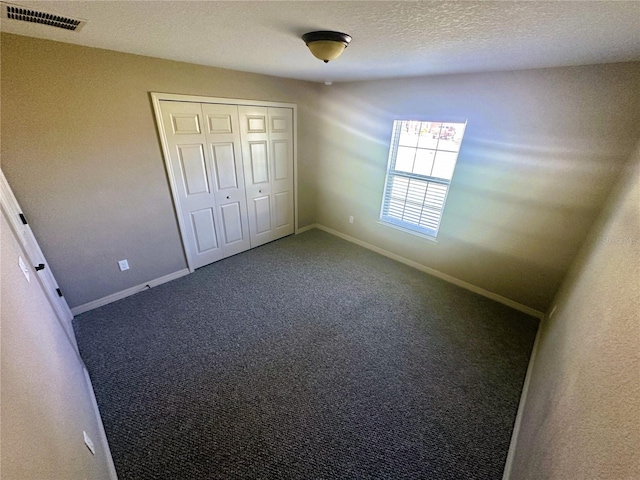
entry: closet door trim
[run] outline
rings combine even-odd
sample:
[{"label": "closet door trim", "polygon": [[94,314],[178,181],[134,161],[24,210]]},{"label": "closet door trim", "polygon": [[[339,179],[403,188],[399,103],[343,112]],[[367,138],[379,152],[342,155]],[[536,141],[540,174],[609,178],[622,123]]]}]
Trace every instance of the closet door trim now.
[{"label": "closet door trim", "polygon": [[199,96],[152,92],[151,97],[157,127],[159,132],[165,167],[167,173],[179,228],[185,257],[189,269],[192,273],[195,269],[190,263],[190,256],[186,250],[185,237],[186,228],[180,213],[180,203],[177,193],[176,182],[170,165],[171,159],[162,117],[160,101],[166,101],[185,102],[203,104],[219,104],[241,106],[256,106],[265,107],[288,108],[292,109],[293,153],[294,213],[294,233],[298,233],[298,194],[297,135],[297,105],[290,103],[274,102],[254,100]]}]

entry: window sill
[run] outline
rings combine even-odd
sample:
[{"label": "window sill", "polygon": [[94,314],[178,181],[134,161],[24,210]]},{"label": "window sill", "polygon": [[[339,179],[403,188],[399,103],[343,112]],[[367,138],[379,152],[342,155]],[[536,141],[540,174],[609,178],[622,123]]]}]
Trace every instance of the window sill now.
[{"label": "window sill", "polygon": [[406,228],[400,226],[392,223],[387,222],[379,219],[377,223],[386,227],[401,231],[408,234],[422,238],[434,243],[439,243],[436,237],[423,233],[422,233]]}]

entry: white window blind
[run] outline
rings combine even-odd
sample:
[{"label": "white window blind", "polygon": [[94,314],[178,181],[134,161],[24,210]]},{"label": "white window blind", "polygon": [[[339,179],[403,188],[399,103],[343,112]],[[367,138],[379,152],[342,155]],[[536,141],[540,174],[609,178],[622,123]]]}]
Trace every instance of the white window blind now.
[{"label": "white window blind", "polygon": [[381,221],[432,237],[436,237],[439,229],[449,188],[453,175],[466,123],[451,123],[405,120],[394,121],[384,193],[380,217]]}]

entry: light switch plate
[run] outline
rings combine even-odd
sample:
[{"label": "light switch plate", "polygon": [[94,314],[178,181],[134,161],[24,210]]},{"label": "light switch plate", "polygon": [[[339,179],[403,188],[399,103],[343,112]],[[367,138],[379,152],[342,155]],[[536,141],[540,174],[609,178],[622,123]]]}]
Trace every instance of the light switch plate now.
[{"label": "light switch plate", "polygon": [[95,454],[95,447],[92,440],[91,439],[86,432],[87,431],[83,431],[84,442],[94,456]]},{"label": "light switch plate", "polygon": [[22,271],[28,282],[30,282],[30,274],[29,269],[21,257],[19,255],[19,264],[20,268]]},{"label": "light switch plate", "polygon": [[118,266],[119,264],[120,271],[124,271],[129,269],[129,265],[127,260],[125,259],[118,261]]}]

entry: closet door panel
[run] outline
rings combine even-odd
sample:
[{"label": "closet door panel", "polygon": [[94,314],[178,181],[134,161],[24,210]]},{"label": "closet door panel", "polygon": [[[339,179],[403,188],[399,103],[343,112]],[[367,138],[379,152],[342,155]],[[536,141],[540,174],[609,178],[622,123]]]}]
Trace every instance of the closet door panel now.
[{"label": "closet door panel", "polygon": [[248,216],[244,177],[244,167],[238,118],[238,108],[234,105],[210,104],[203,104],[202,108],[205,120],[207,144],[210,150],[213,164],[214,184],[214,194],[221,223],[221,239],[224,256],[234,255],[250,248],[249,221]]},{"label": "closet door panel", "polygon": [[269,182],[269,166],[267,148],[267,141],[259,141],[257,142],[249,142],[249,157],[251,169],[250,170],[250,184],[254,186],[268,184]]},{"label": "closet door panel", "polygon": [[246,187],[249,217],[249,226],[251,242],[251,247],[259,246],[274,239],[272,225],[272,209],[273,201],[271,197],[272,169],[268,125],[268,109],[264,107],[238,106],[239,115]]},{"label": "closet door panel", "polygon": [[242,226],[242,214],[239,202],[223,205],[220,209],[222,213],[222,222],[225,227],[224,231],[225,235],[225,244],[234,244],[243,240],[244,236]]},{"label": "closet door panel", "polygon": [[202,144],[197,144],[193,145],[177,145],[178,160],[184,184],[183,186],[186,196],[188,197],[200,194],[206,194],[210,193],[208,174],[206,166],[206,162]]},{"label": "closet door panel", "polygon": [[258,197],[253,199],[255,214],[255,218],[256,230],[257,234],[261,234],[270,232],[271,228],[271,215],[270,200],[268,196],[264,196],[262,197]]},{"label": "closet door panel", "polygon": [[272,143],[274,166],[274,180],[287,180],[290,176],[290,167],[289,162],[290,160],[288,152],[289,146],[287,140],[274,140]]},{"label": "closet door panel", "polygon": [[163,142],[184,244],[190,268],[196,268],[293,233],[294,229],[294,167],[293,108],[243,106],[219,103],[199,103],[195,100],[158,100],[158,118],[162,123]]},{"label": "closet door panel", "polygon": [[293,213],[293,201],[290,192],[287,191],[274,194],[275,206],[275,226],[276,230],[282,230],[287,229],[291,226],[291,222]]},{"label": "closet door panel", "polygon": [[215,170],[215,175],[217,182],[217,190],[232,189],[238,189],[239,185],[236,170],[237,165],[233,143],[228,143],[224,144],[218,143],[211,146]]},{"label": "closet door panel", "polygon": [[293,207],[294,195],[293,160],[293,110],[289,108],[276,108],[268,107],[268,118],[271,161],[273,174],[271,183],[272,203],[274,214],[272,218],[272,234],[275,239],[294,233],[294,211]]},{"label": "closet door panel", "polygon": [[206,140],[201,106],[197,103],[161,101],[161,113],[168,150],[170,155],[169,166],[175,196],[177,200],[176,208],[179,216],[190,268],[198,268],[221,259],[224,255],[220,243],[219,219],[215,207],[215,199],[212,187],[213,183],[212,165],[209,152],[206,146]]},{"label": "closet door panel", "polygon": [[204,209],[190,212],[193,228],[195,235],[196,245],[198,254],[204,254],[212,250],[218,249],[217,235],[216,232],[213,208],[206,208]]}]

